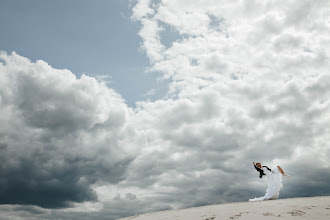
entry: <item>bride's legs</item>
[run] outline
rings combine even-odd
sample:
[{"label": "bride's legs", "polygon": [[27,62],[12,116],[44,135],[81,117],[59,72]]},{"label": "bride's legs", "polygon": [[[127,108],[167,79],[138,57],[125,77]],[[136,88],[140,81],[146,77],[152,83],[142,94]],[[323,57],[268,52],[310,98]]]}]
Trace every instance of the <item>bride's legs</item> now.
[{"label": "bride's legs", "polygon": [[273,195],[270,199],[271,200],[273,200],[278,199],[279,195],[279,193],[277,193]]},{"label": "bride's legs", "polygon": [[285,174],[281,167],[279,166],[277,166],[277,167],[282,174],[283,176]]}]

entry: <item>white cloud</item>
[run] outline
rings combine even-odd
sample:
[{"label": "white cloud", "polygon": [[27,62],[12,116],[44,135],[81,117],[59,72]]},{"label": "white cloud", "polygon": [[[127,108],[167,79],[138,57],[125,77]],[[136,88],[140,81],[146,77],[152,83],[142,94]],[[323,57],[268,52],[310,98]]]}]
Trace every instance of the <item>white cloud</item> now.
[{"label": "white cloud", "polygon": [[[151,102],[140,102],[137,109],[136,126],[146,137],[146,144],[141,153],[130,167],[131,173],[125,181],[126,185],[136,185],[147,188],[157,201],[167,201],[175,207],[180,206],[238,200],[245,198],[257,190],[253,185],[246,185],[241,182],[252,182],[254,177],[249,166],[254,159],[270,164],[280,163],[288,173],[303,172],[303,169],[313,169],[315,173],[330,165],[323,157],[329,153],[329,146],[320,140],[329,140],[329,136],[326,132],[329,121],[329,105],[328,101],[329,93],[329,55],[328,50],[330,42],[327,37],[329,30],[329,5],[325,0],[317,3],[309,1],[196,1],[163,1],[148,5],[155,11],[147,18],[141,19],[142,24],[147,19],[152,23],[157,33],[161,30],[174,29],[181,35],[170,44],[162,45],[161,35],[154,35],[153,39],[141,36],[146,51],[151,61],[151,70],[163,72],[165,78],[171,78],[170,90],[167,99]],[[148,47],[148,41],[158,43],[162,55],[157,59],[149,55],[157,46]],[[317,167],[309,168],[309,162],[303,163],[307,155],[319,162]],[[300,183],[294,177],[288,188],[292,189]],[[240,184],[230,188],[235,179],[231,175],[239,177]],[[301,195],[290,191],[283,191],[284,196]],[[310,195],[317,194],[318,190],[308,188]],[[218,186],[211,186],[210,182],[218,182]],[[236,196],[226,197],[227,193],[232,193]],[[299,163],[301,167],[297,168],[295,163]],[[211,191],[214,195],[207,194]]]},{"label": "white cloud", "polygon": [[[78,80],[69,70],[56,70],[43,61],[33,63],[29,60],[14,53],[10,55],[2,52],[0,56],[1,60],[0,67],[1,76],[0,87],[1,100],[0,105],[0,137],[2,168],[1,178],[7,180],[1,182],[1,202],[12,204],[31,204],[46,207],[58,207],[67,206],[72,202],[80,202],[98,199],[95,193],[90,187],[98,180],[115,183],[125,179],[127,166],[134,158],[136,152],[128,151],[129,144],[124,144],[126,140],[134,138],[134,133],[130,130],[128,123],[131,112],[119,95],[104,84],[84,75]],[[21,192],[12,196],[11,191],[17,191]],[[49,202],[49,196],[53,198]]]}]

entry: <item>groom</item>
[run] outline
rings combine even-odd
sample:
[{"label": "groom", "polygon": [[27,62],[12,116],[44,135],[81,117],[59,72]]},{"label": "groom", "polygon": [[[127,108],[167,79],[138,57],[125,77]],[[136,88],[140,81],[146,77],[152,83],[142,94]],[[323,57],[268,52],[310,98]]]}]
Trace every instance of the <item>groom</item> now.
[{"label": "groom", "polygon": [[272,172],[271,169],[266,166],[261,166],[261,163],[257,162],[256,165],[254,161],[253,164],[256,170],[260,173],[259,176],[261,179],[263,175],[266,175],[263,170],[263,167],[265,167],[270,171]]}]

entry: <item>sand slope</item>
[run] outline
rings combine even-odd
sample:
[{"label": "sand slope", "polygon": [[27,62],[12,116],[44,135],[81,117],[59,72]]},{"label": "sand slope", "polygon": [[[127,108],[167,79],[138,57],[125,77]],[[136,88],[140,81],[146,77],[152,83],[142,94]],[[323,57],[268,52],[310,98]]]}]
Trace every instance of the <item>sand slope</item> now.
[{"label": "sand slope", "polygon": [[232,203],[199,207],[179,210],[173,210],[151,213],[138,216],[134,216],[121,219],[122,220],[214,220],[237,219],[241,220],[248,219],[263,219],[270,220],[274,219],[278,220],[289,219],[330,219],[330,196],[325,196],[323,197],[293,198],[253,202],[246,202]]}]

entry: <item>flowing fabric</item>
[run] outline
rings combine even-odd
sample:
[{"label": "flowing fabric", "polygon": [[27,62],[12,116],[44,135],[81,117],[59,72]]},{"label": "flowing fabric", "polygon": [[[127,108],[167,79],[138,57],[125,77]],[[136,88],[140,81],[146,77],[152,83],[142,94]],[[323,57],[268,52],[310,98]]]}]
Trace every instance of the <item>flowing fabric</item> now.
[{"label": "flowing fabric", "polygon": [[267,170],[269,169],[263,169],[268,181],[268,188],[267,188],[265,196],[257,198],[251,199],[248,200],[251,201],[257,201],[270,200],[277,199],[279,195],[280,190],[282,187],[282,174],[277,167],[275,167],[271,169],[272,171]]}]

